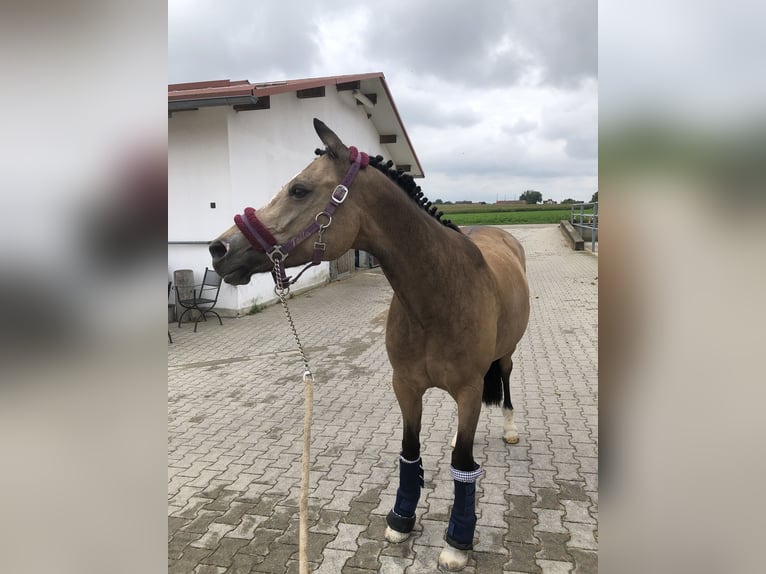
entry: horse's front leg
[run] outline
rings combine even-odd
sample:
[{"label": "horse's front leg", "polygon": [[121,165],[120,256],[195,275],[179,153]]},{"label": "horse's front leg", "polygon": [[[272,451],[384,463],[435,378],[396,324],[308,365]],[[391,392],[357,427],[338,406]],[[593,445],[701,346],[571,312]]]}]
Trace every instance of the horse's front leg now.
[{"label": "horse's front leg", "polygon": [[415,511],[419,500],[421,489],[424,484],[424,477],[420,450],[419,435],[421,426],[422,408],[422,389],[404,382],[394,374],[393,384],[395,393],[401,409],[403,420],[403,428],[402,449],[399,459],[399,485],[394,507],[387,516],[387,528],[384,536],[389,542],[398,543],[407,539],[414,528],[415,522]]},{"label": "horse's front leg", "polygon": [[468,560],[468,552],[473,546],[476,521],[475,506],[476,481],[481,473],[481,467],[474,461],[472,453],[474,437],[481,408],[481,391],[471,392],[470,387],[466,389],[457,399],[458,407],[458,428],[450,470],[453,478],[455,497],[446,536],[446,544],[439,557],[439,566],[452,571],[464,568]]}]

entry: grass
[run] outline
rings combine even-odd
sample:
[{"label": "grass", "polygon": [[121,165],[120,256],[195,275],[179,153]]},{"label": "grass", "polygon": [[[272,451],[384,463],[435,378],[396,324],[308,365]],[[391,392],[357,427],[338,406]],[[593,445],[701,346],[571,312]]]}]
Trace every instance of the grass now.
[{"label": "grass", "polygon": [[511,212],[492,212],[456,213],[445,216],[457,225],[504,225],[521,224],[544,223],[558,223],[563,219],[569,220],[570,214],[570,210],[545,210],[547,211]]},{"label": "grass", "polygon": [[254,303],[251,307],[247,314],[248,315],[254,315],[260,313],[264,308],[264,306],[257,303]]},{"label": "grass", "polygon": [[[571,212],[569,206],[563,207],[559,205],[509,205],[479,204],[452,204],[438,206],[445,214],[444,218],[450,219],[454,223],[458,225],[505,225],[543,223],[557,223],[563,219],[568,220]],[[585,210],[586,214],[593,210]]]}]

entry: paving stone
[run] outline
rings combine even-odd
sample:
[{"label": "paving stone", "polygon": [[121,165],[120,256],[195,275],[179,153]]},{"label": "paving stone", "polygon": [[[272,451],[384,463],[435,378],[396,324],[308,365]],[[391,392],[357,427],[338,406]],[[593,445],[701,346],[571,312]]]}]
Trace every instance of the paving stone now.
[{"label": "paving stone", "polygon": [[537,541],[534,532],[534,527],[537,521],[533,519],[515,517],[511,516],[508,520],[508,525],[505,536],[509,541],[530,544],[535,544]]},{"label": "paving stone", "polygon": [[254,536],[247,545],[240,550],[243,553],[261,556],[266,556],[269,552],[269,548],[276,538],[284,534],[284,532],[280,530],[272,530],[265,528],[259,528],[254,531]]},{"label": "paving stone", "polygon": [[562,524],[563,510],[554,510],[535,508],[534,511],[538,517],[538,523],[536,529],[537,530],[548,532],[564,533],[568,532]]},{"label": "paving stone", "polygon": [[485,503],[477,504],[477,515],[480,515],[480,519],[483,525],[504,528],[506,525],[505,512],[507,511],[507,507],[503,505]]},{"label": "paving stone", "polygon": [[323,554],[323,559],[319,567],[315,572],[315,574],[336,574],[341,573],[346,562],[353,556],[354,552],[337,549],[326,549]]},{"label": "paving stone", "polygon": [[535,488],[536,498],[534,504],[535,508],[541,508],[553,510],[561,510],[562,508],[560,500],[561,493],[559,488]]},{"label": "paving stone", "polygon": [[506,495],[509,505],[509,517],[532,518],[536,518],[536,515],[532,512],[532,507],[535,501],[534,497],[528,496]]},{"label": "paving stone", "polygon": [[580,464],[572,464],[560,462],[556,462],[555,465],[557,469],[555,476],[556,480],[577,480],[581,475],[580,468]]},{"label": "paving stone", "polygon": [[232,563],[233,556],[243,547],[249,543],[249,540],[224,537],[221,539],[215,552],[206,558],[204,563],[207,564],[223,567],[225,571]]},{"label": "paving stone", "polygon": [[[559,475],[559,470],[543,470],[532,468],[531,471],[533,476],[532,487],[540,487],[555,488],[556,484],[553,477],[567,478]],[[557,464],[555,469],[557,469],[562,465]]]},{"label": "paving stone", "polygon": [[189,532],[193,532],[201,534],[205,534],[210,526],[220,514],[214,511],[200,510],[195,519],[183,527],[183,530]]},{"label": "paving stone", "polygon": [[194,568],[193,574],[224,574],[227,568],[206,564],[201,564]]},{"label": "paving stone", "polygon": [[408,567],[405,571],[407,574],[411,574],[425,572],[434,572],[438,571],[436,566],[438,562],[438,557],[443,547],[443,543],[438,546],[419,546],[414,554],[414,559],[412,565]]},{"label": "paving stone", "polygon": [[192,572],[197,565],[208,556],[212,554],[213,550],[204,548],[187,547],[179,560],[169,560],[169,571],[171,570],[175,572]]},{"label": "paving stone", "polygon": [[234,529],[233,525],[217,523],[211,523],[208,527],[207,531],[198,539],[191,543],[190,546],[215,550],[218,547],[221,540],[226,533]]},{"label": "paving stone", "polygon": [[[280,307],[271,305],[255,316],[224,320],[224,329],[179,329],[168,349],[168,557],[168,572],[298,572],[297,534],[302,438],[302,411],[294,374],[298,357]],[[478,541],[464,572],[596,572],[598,461],[596,296],[597,257],[568,250],[556,226],[515,226],[512,230],[525,245],[532,302],[529,327],[516,352],[511,386],[521,441],[515,446],[502,442],[503,409],[483,409],[475,437],[474,458],[486,471],[477,488]],[[291,310],[318,378],[315,393],[309,500],[309,560],[314,571],[353,574],[380,572],[434,573],[453,499],[449,443],[456,425],[456,405],[445,392],[431,391],[425,395],[420,441],[426,474],[414,534],[401,545],[384,541],[385,517],[393,505],[398,481],[398,456],[401,446],[401,415],[391,388],[391,371],[384,345],[384,319],[392,291],[380,271],[354,273],[349,279],[291,298]]]},{"label": "paving stone", "polygon": [[180,560],[187,546],[192,542],[199,539],[202,535],[198,533],[195,533],[179,531],[172,536],[168,543],[168,557],[175,560]]},{"label": "paving stone", "polygon": [[590,505],[587,501],[563,500],[562,503],[565,509],[565,513],[564,520],[570,522],[577,522],[595,524],[596,520],[591,516],[589,511]]},{"label": "paving stone", "polygon": [[570,538],[569,534],[539,531],[535,533],[540,542],[541,547],[538,553],[539,557],[547,560],[558,561],[567,561],[571,563],[573,559],[572,555],[569,553],[566,545]]},{"label": "paving stone", "polygon": [[324,506],[325,509],[330,510],[337,510],[347,512],[351,510],[351,501],[358,493],[351,491],[336,490],[330,502]]},{"label": "paving stone", "polygon": [[503,548],[503,552],[499,553],[485,552],[474,550],[471,558],[474,563],[475,561],[475,574],[490,574],[502,572],[504,565],[509,561],[509,551]]},{"label": "paving stone", "polygon": [[511,477],[508,488],[506,492],[512,495],[523,496],[529,495],[531,491],[533,479],[531,478],[515,477]]},{"label": "paving stone", "polygon": [[573,574],[596,574],[598,571],[598,556],[597,552],[584,550],[576,548],[569,548],[569,553],[574,557],[575,563]]},{"label": "paving stone", "polygon": [[514,572],[519,572],[540,574],[542,572],[541,567],[537,564],[537,560],[535,555],[537,550],[537,545],[510,542],[508,546],[510,550],[510,561],[504,566],[504,570],[508,570]]},{"label": "paving stone", "polygon": [[287,529],[296,512],[296,508],[278,505],[276,505],[273,512],[262,524],[263,528],[285,531]]},{"label": "paving stone", "polygon": [[323,554],[329,542],[333,540],[333,536],[328,534],[310,533],[309,535],[307,549],[307,560],[318,565],[321,562]]},{"label": "paving stone", "polygon": [[567,574],[571,572],[573,565],[571,562],[564,562],[545,560],[539,560],[538,563],[542,570],[542,574]]},{"label": "paving stone", "polygon": [[567,500],[590,501],[590,496],[585,491],[585,482],[561,481],[557,481],[557,485],[561,488],[560,500]]},{"label": "paving stone", "polygon": [[249,574],[251,571],[253,566],[263,560],[263,557],[241,553],[238,553],[232,557],[232,561],[230,567],[226,570],[226,574]]},{"label": "paving stone", "polygon": [[291,558],[297,558],[298,552],[298,545],[278,544],[275,543],[270,546],[269,551],[261,562],[258,563],[253,566],[253,572],[278,573],[282,574],[286,572],[287,564]]},{"label": "paving stone", "polygon": [[197,497],[190,497],[183,508],[180,511],[172,513],[171,516],[180,518],[189,519],[195,518],[200,510],[206,505],[212,502],[211,498]]},{"label": "paving stone", "polygon": [[586,550],[598,550],[598,544],[595,535],[594,525],[569,522],[565,522],[564,525],[571,536],[568,546]]},{"label": "paving stone", "polygon": [[346,564],[346,568],[351,568],[364,569],[376,572],[380,570],[381,565],[380,556],[382,550],[386,543],[381,540],[371,540],[363,538],[358,538],[358,547],[355,553],[352,557]]},{"label": "paving stone", "polygon": [[414,560],[413,558],[402,558],[390,556],[381,556],[380,561],[381,563],[380,574],[404,574],[408,567],[409,567],[413,564]]},{"label": "paving stone", "polygon": [[338,525],[338,534],[332,541],[328,543],[327,548],[341,550],[346,550],[355,552],[358,547],[357,538],[362,531],[366,530],[366,526],[353,524],[342,523]]},{"label": "paving stone", "polygon": [[255,534],[255,529],[266,520],[266,517],[256,515],[244,514],[234,529],[226,533],[226,538],[236,538],[250,540],[254,538]]}]

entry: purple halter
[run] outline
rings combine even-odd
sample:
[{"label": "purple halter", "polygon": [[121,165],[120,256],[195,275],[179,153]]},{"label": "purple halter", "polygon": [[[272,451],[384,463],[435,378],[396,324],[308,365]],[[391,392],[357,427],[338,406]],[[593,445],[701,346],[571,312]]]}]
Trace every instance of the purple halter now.
[{"label": "purple halter", "polygon": [[[274,279],[278,288],[286,288],[295,283],[308,268],[319,264],[323,259],[326,245],[322,240],[322,233],[332,224],[332,217],[336,210],[346,199],[349,189],[359,170],[366,168],[369,163],[369,156],[351,145],[349,160],[351,164],[342,181],[332,192],[330,201],[323,211],[319,212],[315,217],[313,222],[303,230],[280,245],[266,226],[257,218],[256,210],[250,207],[245,208],[243,216],[238,214],[234,217],[235,224],[256,250],[265,253],[274,265]],[[318,240],[314,242],[314,248],[312,260],[294,278],[286,277],[284,261],[292,250],[315,233],[319,234]]]}]

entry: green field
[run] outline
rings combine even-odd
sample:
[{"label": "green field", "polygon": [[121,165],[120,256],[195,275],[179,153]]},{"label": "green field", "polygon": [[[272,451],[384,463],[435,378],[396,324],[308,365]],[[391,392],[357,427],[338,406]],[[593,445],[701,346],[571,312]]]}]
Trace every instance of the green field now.
[{"label": "green field", "polygon": [[437,205],[438,209],[445,212],[444,218],[449,220],[458,225],[504,225],[542,223],[558,223],[563,219],[568,220],[571,212],[568,206],[554,205],[505,205],[483,204],[449,204],[447,205]]}]

